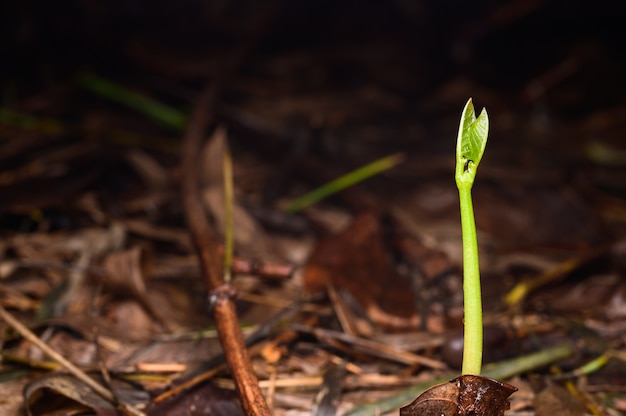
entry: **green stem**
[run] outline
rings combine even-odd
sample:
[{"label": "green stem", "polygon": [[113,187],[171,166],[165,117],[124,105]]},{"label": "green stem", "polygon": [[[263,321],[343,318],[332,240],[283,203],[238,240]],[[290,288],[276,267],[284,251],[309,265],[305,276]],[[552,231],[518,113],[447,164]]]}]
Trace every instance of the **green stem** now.
[{"label": "green stem", "polygon": [[464,345],[462,369],[462,374],[473,374],[477,375],[481,374],[483,337],[482,318],[482,307],[479,263],[477,245],[477,239],[471,192],[471,183],[459,184],[460,205],[463,249],[463,280],[464,302]]},{"label": "green stem", "polygon": [[459,192],[462,230],[463,252],[464,329],[464,348],[462,370],[463,374],[469,374],[480,375],[482,363],[482,346],[483,342],[482,311],[478,249],[471,192],[479,162],[482,158],[485,149],[488,133],[489,124],[487,112],[483,109],[478,117],[476,117],[471,97],[466,104],[462,114],[457,141],[455,179]]}]

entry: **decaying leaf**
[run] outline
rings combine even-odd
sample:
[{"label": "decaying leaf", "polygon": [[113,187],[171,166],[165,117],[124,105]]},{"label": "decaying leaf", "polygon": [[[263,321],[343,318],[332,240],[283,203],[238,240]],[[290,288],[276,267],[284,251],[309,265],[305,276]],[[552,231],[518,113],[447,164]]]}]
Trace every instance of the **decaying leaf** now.
[{"label": "decaying leaf", "polygon": [[370,213],[365,213],[356,217],[352,223],[338,236],[327,240],[318,245],[308,262],[304,278],[306,289],[313,294],[326,290],[331,285],[338,291],[351,295],[372,321],[382,326],[390,328],[415,328],[418,323],[418,319],[414,306],[414,300],[410,281],[401,277],[392,266],[382,237],[380,224],[376,216]]},{"label": "decaying leaf", "polygon": [[131,295],[149,315],[164,328],[168,327],[165,322],[151,303],[146,293],[146,277],[142,265],[142,250],[137,246],[130,249],[116,251],[107,255],[103,262],[103,267],[107,274],[107,278],[105,281],[107,288],[123,295]]},{"label": "decaying leaf", "polygon": [[446,416],[455,415],[458,407],[458,395],[459,397],[458,387],[452,382],[446,382],[434,386],[426,390],[408,405],[400,409],[400,416]]},{"label": "decaying leaf", "polygon": [[534,402],[535,412],[536,416],[544,416],[555,415],[566,416],[583,415],[587,413],[584,403],[580,399],[563,387],[554,383],[548,383],[548,385],[536,394]]},{"label": "decaying leaf", "polygon": [[509,384],[485,377],[472,375],[463,375],[446,383],[442,383],[434,386],[425,391],[412,402],[406,406],[400,409],[400,416],[502,416],[510,405],[508,398],[517,388]]},{"label": "decaying leaf", "polygon": [[[64,374],[54,374],[49,376],[36,379],[25,387],[23,393],[26,413],[30,416],[40,416],[62,414],[78,414],[79,409],[92,411],[98,416],[117,416],[118,413],[114,405],[103,398],[82,382],[70,375]],[[138,390],[127,383],[123,383],[117,380],[113,380],[113,387],[119,399],[132,405],[148,402],[148,393]]]}]

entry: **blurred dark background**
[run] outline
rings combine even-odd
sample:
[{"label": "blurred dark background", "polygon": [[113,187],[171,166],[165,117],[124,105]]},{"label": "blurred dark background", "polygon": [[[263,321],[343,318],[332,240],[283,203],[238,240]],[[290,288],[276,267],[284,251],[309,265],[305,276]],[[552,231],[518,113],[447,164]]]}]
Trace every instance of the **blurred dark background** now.
[{"label": "blurred dark background", "polygon": [[79,81],[84,74],[94,74],[165,103],[187,114],[203,85],[235,55],[243,56],[222,82],[219,116],[229,127],[233,141],[248,149],[261,150],[270,160],[292,160],[294,153],[315,152],[326,162],[341,165],[336,174],[392,152],[401,151],[418,161],[396,171],[409,182],[415,181],[415,166],[431,161],[429,155],[451,155],[460,111],[468,97],[473,97],[477,106],[489,109],[491,124],[490,156],[484,163],[560,169],[571,173],[596,155],[589,155],[588,144],[599,142],[607,152],[623,149],[626,84],[623,17],[626,13],[625,2],[603,0],[591,2],[557,0],[459,1],[243,1],[67,1],[4,1],[0,7],[2,62],[0,69],[0,106],[14,111],[84,124],[103,109],[115,113],[122,128],[179,139],[180,131],[156,129],[144,120],[129,122],[127,110],[82,88]]},{"label": "blurred dark background", "polygon": [[[144,76],[152,71],[136,56],[141,48],[183,59],[219,60],[229,48],[258,36],[241,70],[258,71],[263,56],[297,52],[314,54],[307,67],[299,68],[303,90],[323,77],[346,89],[374,82],[417,101],[450,79],[462,76],[509,99],[510,104],[525,107],[540,103],[548,110],[564,117],[577,117],[588,111],[620,104],[625,91],[624,35],[623,22],[626,4],[618,1],[583,2],[558,0],[462,1],[266,1],[71,1],[4,1],[0,7],[2,56],[0,70],[3,104],[10,105],[34,92],[71,79],[80,71],[89,70],[109,75]],[[328,73],[315,76],[310,73],[324,64]],[[492,105],[487,96],[485,106]],[[533,85],[542,80],[543,86]]]}]

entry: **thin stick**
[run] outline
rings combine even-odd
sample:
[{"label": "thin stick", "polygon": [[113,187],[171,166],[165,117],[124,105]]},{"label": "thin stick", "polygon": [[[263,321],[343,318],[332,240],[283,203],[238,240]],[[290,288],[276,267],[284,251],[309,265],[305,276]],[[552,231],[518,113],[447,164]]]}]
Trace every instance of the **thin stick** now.
[{"label": "thin stick", "polygon": [[307,333],[313,334],[321,340],[335,340],[350,344],[352,349],[379,357],[410,365],[420,364],[435,369],[443,369],[447,366],[442,362],[423,356],[406,351],[402,351],[388,345],[385,345],[373,340],[355,337],[341,332],[320,328],[313,328],[305,325],[297,324],[292,324],[291,328],[297,331]]},{"label": "thin stick", "polygon": [[270,411],[259,387],[258,380],[252,369],[251,361],[240,328],[233,299],[234,290],[223,282],[219,246],[204,212],[197,175],[198,157],[204,135],[212,120],[212,107],[215,103],[217,94],[217,86],[205,89],[194,109],[184,138],[182,156],[183,177],[182,184],[184,211],[194,245],[198,253],[206,288],[212,301],[213,313],[223,350],[239,393],[244,411],[246,415],[271,416]]},{"label": "thin stick", "polygon": [[225,365],[220,365],[212,369],[194,377],[178,385],[177,385],[155,397],[152,401],[154,404],[158,404],[187,390],[213,377],[217,374],[224,369]]},{"label": "thin stick", "polygon": [[47,355],[67,369],[73,375],[78,379],[91,388],[105,399],[113,404],[117,404],[114,396],[111,392],[65,358],[60,354],[50,347],[19,321],[0,304],[0,317],[5,321],[21,335],[39,348]]}]

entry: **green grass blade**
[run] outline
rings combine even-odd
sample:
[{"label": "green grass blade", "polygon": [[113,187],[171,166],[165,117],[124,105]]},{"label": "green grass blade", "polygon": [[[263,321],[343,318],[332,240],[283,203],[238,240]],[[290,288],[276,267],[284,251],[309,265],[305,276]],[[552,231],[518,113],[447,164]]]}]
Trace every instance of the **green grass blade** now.
[{"label": "green grass blade", "polygon": [[233,169],[232,156],[227,142],[225,140],[223,160],[224,197],[225,204],[224,245],[224,257],[223,266],[225,283],[230,283],[231,279],[231,274],[234,252],[234,190]]},{"label": "green grass blade", "polygon": [[80,80],[80,84],[85,88],[96,94],[135,110],[147,116],[153,120],[163,125],[177,130],[181,130],[185,127],[187,120],[187,115],[171,107],[138,93],[125,88],[106,79],[93,74],[84,74]]},{"label": "green grass blade", "polygon": [[379,159],[338,178],[298,198],[291,201],[283,208],[285,212],[293,213],[297,212],[327,197],[377,174],[396,166],[404,160],[404,155],[400,154],[394,154],[389,156]]}]

